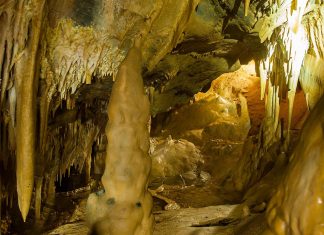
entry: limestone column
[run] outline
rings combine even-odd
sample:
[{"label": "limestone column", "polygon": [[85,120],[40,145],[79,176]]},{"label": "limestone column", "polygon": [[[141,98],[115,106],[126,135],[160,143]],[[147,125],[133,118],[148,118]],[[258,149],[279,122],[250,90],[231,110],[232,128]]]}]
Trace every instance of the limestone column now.
[{"label": "limestone column", "polygon": [[102,181],[105,190],[91,195],[88,200],[88,220],[94,233],[98,234],[129,235],[133,234],[140,235],[152,234],[153,226],[153,217],[151,213],[152,207],[152,198],[147,189],[149,175],[151,167],[151,160],[148,154],[149,146],[149,134],[147,126],[149,119],[149,102],[147,97],[144,92],[143,81],[141,75],[141,48],[139,40],[136,40],[135,44],[129,51],[127,56],[120,66],[112,92],[109,103],[108,110],[109,121],[106,130],[108,141],[105,164],[105,170]]}]

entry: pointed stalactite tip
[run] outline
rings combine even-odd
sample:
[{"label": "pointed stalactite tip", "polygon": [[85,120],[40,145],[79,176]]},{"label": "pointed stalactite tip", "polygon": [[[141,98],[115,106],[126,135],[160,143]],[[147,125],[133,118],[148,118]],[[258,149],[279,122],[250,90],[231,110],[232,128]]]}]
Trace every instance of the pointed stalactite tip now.
[{"label": "pointed stalactite tip", "polygon": [[[26,220],[30,207],[32,196],[33,191],[34,183],[33,177],[28,178],[28,176],[25,180],[17,184],[18,203],[19,209],[21,213],[23,221],[26,222]],[[20,176],[19,173],[18,176]]]},{"label": "pointed stalactite tip", "polygon": [[29,210],[29,204],[28,206],[24,203],[19,202],[22,200],[18,200],[19,209],[21,213],[23,221],[24,222],[26,222],[26,220]]}]

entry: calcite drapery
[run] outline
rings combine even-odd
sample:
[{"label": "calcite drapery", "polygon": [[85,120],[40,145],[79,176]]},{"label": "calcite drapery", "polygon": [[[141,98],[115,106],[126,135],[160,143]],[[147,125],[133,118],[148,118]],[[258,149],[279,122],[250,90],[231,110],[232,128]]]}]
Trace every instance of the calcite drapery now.
[{"label": "calcite drapery", "polygon": [[[268,93],[266,101],[266,115],[267,119],[264,123],[264,127],[266,134],[261,137],[264,138],[264,147],[267,148],[279,137],[276,135],[279,119],[278,120],[281,100],[288,98],[289,107],[287,129],[288,129],[287,142],[289,142],[289,130],[291,126],[291,122],[294,99],[298,81],[304,58],[309,46],[307,39],[307,35],[302,24],[298,25],[299,30],[295,33],[293,28],[288,24],[284,24],[281,28],[276,30],[273,37],[269,43],[268,49],[269,49],[268,55],[266,59],[260,63],[261,89],[261,98],[265,97],[266,83],[268,79]],[[276,37],[280,37],[279,41]],[[269,131],[273,133],[269,135]]]},{"label": "calcite drapery", "polygon": [[108,109],[109,121],[106,129],[106,133],[108,140],[108,144],[106,156],[106,166],[102,181],[105,191],[100,193],[90,195],[88,202],[88,212],[89,222],[93,229],[98,234],[110,234],[127,235],[131,234],[142,235],[151,234],[153,227],[153,218],[151,213],[152,207],[152,199],[150,193],[147,191],[148,179],[151,167],[151,160],[148,154],[149,146],[149,134],[148,130],[149,112],[149,102],[144,90],[141,74],[141,49],[139,40],[137,40],[120,66],[110,99]]}]

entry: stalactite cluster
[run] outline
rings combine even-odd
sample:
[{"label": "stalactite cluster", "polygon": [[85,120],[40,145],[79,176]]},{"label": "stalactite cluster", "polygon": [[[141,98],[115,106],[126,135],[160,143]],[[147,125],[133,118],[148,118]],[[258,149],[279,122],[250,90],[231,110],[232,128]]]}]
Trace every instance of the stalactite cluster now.
[{"label": "stalactite cluster", "polygon": [[[7,158],[9,149],[15,150],[15,154],[18,203],[23,218],[25,221],[30,205],[34,183],[34,169],[36,138],[36,111],[37,73],[39,68],[37,58],[39,46],[39,40],[43,21],[44,5],[45,1],[35,1],[26,2],[22,1],[17,2],[11,1],[4,5],[0,13],[5,23],[2,31],[5,35],[2,39],[0,58],[3,70],[1,73],[1,107],[5,107],[10,110],[9,121],[5,124],[1,122],[2,135],[1,139],[6,139],[11,136],[9,144],[2,149],[2,158]],[[11,31],[11,26],[15,29]]]},{"label": "stalactite cluster", "polygon": [[[181,40],[182,32],[199,1],[170,1],[147,2],[145,9],[140,1],[103,1],[102,11],[95,18],[91,26],[79,25],[69,18],[74,10],[72,4],[70,10],[62,9],[51,1],[40,0],[26,1],[21,0],[0,2],[0,43],[1,127],[1,175],[6,177],[2,182],[2,198],[11,201],[15,198],[16,185],[12,182],[16,177],[19,206],[25,221],[28,212],[36,176],[36,217],[40,216],[41,201],[45,201],[49,193],[53,193],[53,188],[49,189],[56,179],[60,179],[73,165],[78,165],[80,172],[85,161],[89,161],[93,144],[102,134],[102,126],[107,122],[105,111],[100,111],[101,103],[95,102],[93,106],[76,99],[79,90],[86,84],[96,83],[95,78],[110,79],[116,74],[119,66],[130,47],[134,36],[139,34],[146,35],[144,63],[148,67],[152,67]],[[91,106],[99,111],[99,116],[91,117]],[[68,11],[68,20],[61,16],[62,12]],[[105,95],[103,106],[107,104],[109,94]],[[13,170],[17,172],[17,176],[8,177]],[[179,14],[173,14],[170,9],[176,10]],[[53,16],[58,7],[58,16]],[[85,109],[80,110],[80,103]]]},{"label": "stalactite cluster", "polygon": [[[322,95],[322,78],[320,67],[322,56],[323,27],[321,17],[315,17],[320,14],[323,7],[311,1],[288,1],[279,6],[279,10],[288,8],[285,23],[275,30],[268,42],[268,57],[260,63],[261,87],[261,97],[266,96],[265,102],[266,106],[266,117],[261,130],[261,145],[267,148],[280,139],[285,139],[284,152],[289,144],[292,114],[295,95],[298,81],[300,82],[305,93],[309,108],[313,108],[315,104]],[[267,219],[271,230],[270,234],[319,234],[323,232],[320,225],[321,219],[311,219],[310,214],[317,213],[316,218],[322,218],[321,198],[322,198],[321,186],[315,184],[321,179],[312,179],[317,173],[317,167],[322,164],[320,159],[323,151],[317,148],[322,140],[321,127],[314,127],[314,125],[321,125],[320,103],[317,110],[313,112],[302,132],[300,141],[291,158],[293,159],[289,165],[287,175],[272,199],[268,208]],[[288,99],[288,123],[283,126],[279,119],[280,104],[283,99]],[[311,208],[309,214],[299,206],[307,202],[307,208]],[[303,179],[296,179],[297,175],[303,175]],[[312,129],[318,131],[311,136]],[[305,186],[313,189],[305,190]],[[310,195],[306,192],[315,191]],[[285,127],[287,133],[282,132]],[[268,130],[273,130],[269,134]]]},{"label": "stalactite cluster", "polygon": [[[197,9],[200,0],[111,0],[95,1],[94,14],[78,21],[76,12],[77,0],[66,1],[64,6],[71,6],[71,9],[63,9],[53,0],[0,0],[0,201],[9,208],[15,203],[19,206],[22,218],[26,221],[31,202],[35,201],[34,209],[36,220],[41,218],[42,204],[55,198],[55,181],[59,184],[64,176],[69,174],[73,166],[79,173],[86,172],[89,183],[91,159],[102,162],[102,155],[106,156],[103,183],[106,192],[99,191],[89,199],[90,223],[99,231],[105,229],[115,234],[148,234],[152,233],[151,197],[147,189],[151,162],[148,156],[149,138],[147,127],[149,116],[149,103],[145,95],[141,73],[154,80],[150,85],[152,114],[157,114],[174,109],[177,105],[188,103],[196,93],[206,88],[217,74],[240,68],[241,47],[256,33],[267,48],[266,57],[256,56],[261,83],[261,98],[265,100],[265,117],[260,129],[257,143],[250,137],[246,141],[240,166],[234,175],[236,190],[242,191],[262,177],[268,164],[276,161],[273,153],[286,153],[289,145],[292,114],[296,90],[299,82],[305,94],[309,109],[313,109],[324,92],[324,12],[323,1],[307,0],[235,1],[234,8],[229,10],[231,3],[212,2],[224,19],[222,24],[208,20],[212,15],[204,15],[202,9],[211,2]],[[297,199],[284,193],[284,187],[292,185],[292,192],[299,193],[299,188],[291,181],[297,175],[294,170],[310,172],[297,162],[298,155],[295,151],[288,175],[274,198],[268,211],[268,222],[273,231],[280,235],[287,231],[308,234],[315,232],[323,232],[319,226],[320,220],[311,222],[304,217],[292,218],[286,215],[292,209],[282,202],[283,198],[292,201]],[[211,98],[218,104],[223,102],[229,112],[233,111],[236,120],[223,118],[221,124],[215,121],[216,112],[203,111],[211,116],[213,122],[202,121],[201,136],[206,139],[217,135],[243,141],[247,137],[250,124],[246,99],[240,95],[236,97],[237,103],[226,103],[225,94]],[[322,164],[317,153],[322,152],[312,141],[309,146],[298,145],[297,150],[302,153],[301,159],[307,161],[304,148],[313,153],[318,164]],[[287,124],[279,119],[282,101],[289,101]],[[183,164],[195,168],[202,161],[200,154],[190,145],[194,163]],[[296,228],[296,222],[299,218],[313,226],[313,230],[305,225],[303,229]],[[240,134],[234,135],[236,130],[226,126],[226,122],[241,128]],[[315,141],[322,139],[320,127],[316,126]],[[134,41],[140,34],[144,43],[133,47]],[[319,203],[309,202],[320,217]],[[154,81],[160,72],[163,82],[157,86]],[[246,16],[245,21],[234,15],[239,13]],[[116,78],[116,83],[110,100],[111,87]],[[311,133],[307,126],[303,139]],[[173,129],[181,128],[181,119]],[[314,179],[314,184],[318,185],[323,181]],[[296,214],[303,213],[297,205]],[[211,24],[202,29],[196,27]],[[245,9],[239,7],[242,1]],[[321,197],[323,192],[315,192]],[[237,107],[240,103],[240,116]],[[193,47],[191,42],[198,41]],[[101,173],[103,169],[94,169]],[[110,104],[107,112],[108,100]]]},{"label": "stalactite cluster", "polygon": [[[271,126],[264,126],[264,130],[273,130],[273,134],[268,134],[263,135],[264,141],[264,146],[267,148],[274,142],[276,133],[280,134],[280,129],[278,132],[276,127],[283,128],[285,127],[279,127],[279,113],[281,100],[288,98],[289,106],[288,123],[286,125],[288,132],[291,125],[291,121],[294,99],[298,81],[304,58],[309,46],[307,38],[307,32],[301,22],[301,18],[296,18],[295,14],[303,15],[305,10],[306,4],[298,7],[298,13],[294,10],[291,11],[292,16],[287,15],[287,23],[275,30],[268,44],[268,54],[266,59],[260,62],[261,89],[261,98],[264,98],[266,89],[266,82],[268,82],[268,94],[265,101],[266,105],[266,118],[270,119],[263,124],[267,125],[269,121]],[[286,138],[289,139],[289,133]]]},{"label": "stalactite cluster", "polygon": [[324,92],[324,74],[323,70],[324,66],[324,46],[323,42],[324,34],[324,7],[317,7],[310,13],[305,16],[303,20],[303,23],[308,34],[307,33],[308,40],[310,45],[308,53],[305,57],[299,80],[302,88],[305,93],[308,106],[311,110],[313,108]]},{"label": "stalactite cluster", "polygon": [[[250,170],[237,171],[238,179],[242,177],[243,181],[237,180],[237,189],[241,189],[253,184],[263,176],[265,167],[269,162],[276,161],[277,152],[286,152],[289,145],[291,122],[295,95],[298,83],[299,81],[307,98],[310,107],[313,107],[323,93],[321,69],[322,62],[321,55],[321,48],[323,36],[321,13],[323,7],[320,3],[316,3],[312,1],[277,1],[270,4],[270,10],[271,14],[258,21],[256,27],[259,31],[259,35],[262,41],[267,45],[268,51],[266,56],[259,63],[259,72],[261,84],[261,97],[265,102],[265,117],[260,129],[258,145],[253,147],[252,159],[248,158],[242,158],[242,164],[245,168]],[[281,102],[288,100],[288,114],[287,123],[284,123],[279,117]],[[246,152],[249,148],[247,143]]]},{"label": "stalactite cluster", "polygon": [[98,76],[102,77],[115,74],[121,61],[122,61],[125,55],[119,48],[120,42],[116,39],[109,37],[104,31],[96,30],[92,27],[77,26],[71,19],[62,19],[55,28],[48,28],[45,37],[46,44],[43,45],[42,56],[42,77],[47,83],[47,85],[59,92],[61,99],[67,99],[69,94],[74,94],[82,83],[90,84],[93,77]]}]

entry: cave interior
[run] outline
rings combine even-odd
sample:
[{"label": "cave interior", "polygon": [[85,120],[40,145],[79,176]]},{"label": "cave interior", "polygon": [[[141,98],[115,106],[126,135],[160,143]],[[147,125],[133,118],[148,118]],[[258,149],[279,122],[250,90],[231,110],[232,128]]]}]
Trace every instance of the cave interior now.
[{"label": "cave interior", "polygon": [[176,234],[183,235],[201,234],[238,235],[324,235],[324,0],[60,0],[0,0],[0,234],[41,234],[154,235]]}]

